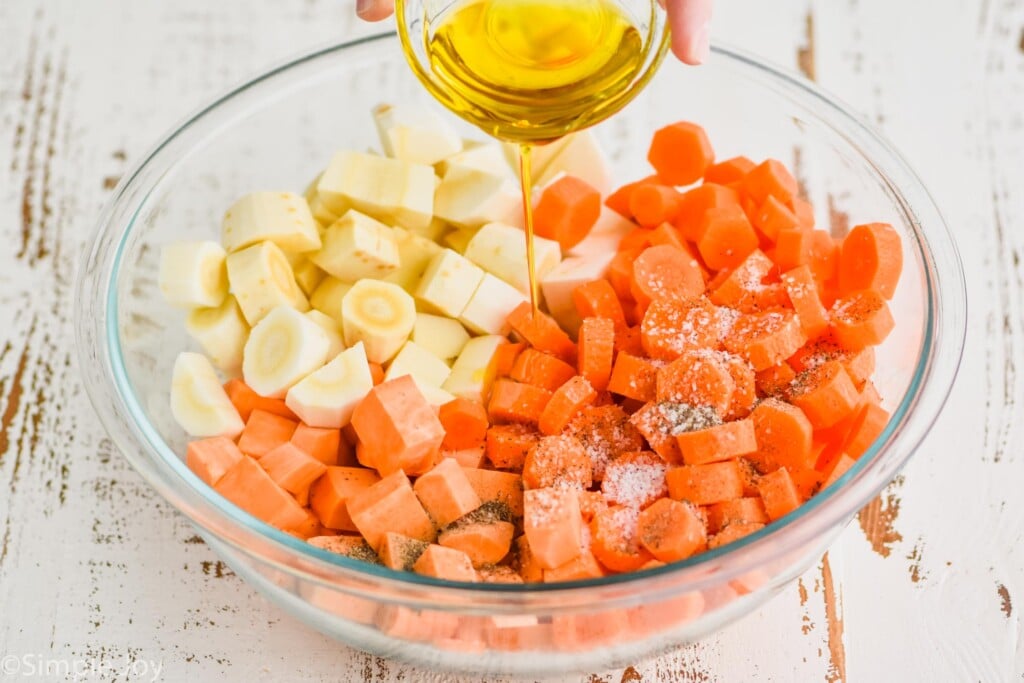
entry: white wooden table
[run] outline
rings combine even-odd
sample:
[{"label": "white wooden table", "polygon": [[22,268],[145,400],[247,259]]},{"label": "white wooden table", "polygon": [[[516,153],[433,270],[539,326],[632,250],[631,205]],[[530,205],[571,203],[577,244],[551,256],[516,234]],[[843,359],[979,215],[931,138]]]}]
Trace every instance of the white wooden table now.
[{"label": "white wooden table", "polygon": [[[351,651],[289,619],[230,573],[177,515],[132,472],[99,429],[78,380],[71,323],[72,275],[95,215],[126,166],[171,125],[227,86],[303,49],[361,31],[344,0],[178,0],[163,2],[120,0],[3,0],[0,11],[0,662],[40,671],[48,660],[85,663],[86,679],[140,680],[322,681],[448,680]],[[582,682],[839,681],[1011,681],[1024,677],[1019,605],[1024,587],[1024,551],[1016,547],[1024,530],[1024,379],[1018,372],[1024,343],[1024,1],[1015,0],[719,0],[714,35],[811,76],[878,124],[919,170],[958,236],[967,272],[971,315],[965,363],[946,413],[904,475],[865,510],[820,564],[763,609],[706,641],[629,669],[571,678]]]}]

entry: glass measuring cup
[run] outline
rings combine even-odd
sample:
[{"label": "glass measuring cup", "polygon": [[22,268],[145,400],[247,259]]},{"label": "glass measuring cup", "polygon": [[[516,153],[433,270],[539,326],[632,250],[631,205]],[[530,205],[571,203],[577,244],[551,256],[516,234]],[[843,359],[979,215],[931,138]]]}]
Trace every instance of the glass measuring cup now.
[{"label": "glass measuring cup", "polygon": [[[428,47],[441,21],[451,12],[465,5],[467,0],[396,0],[396,11],[398,31],[406,58],[414,73],[432,95],[451,111],[490,134],[507,142],[528,143],[544,143],[598,123],[620,110],[634,98],[654,75],[669,47],[670,37],[665,13],[656,0],[607,0],[625,14],[639,34],[641,47],[629,78],[618,81],[613,88],[597,93],[563,88],[556,90],[536,89],[511,93],[499,100],[491,93],[464,88],[454,89],[432,66]],[[574,0],[584,5],[595,0]],[[508,3],[516,0],[491,0]]]}]

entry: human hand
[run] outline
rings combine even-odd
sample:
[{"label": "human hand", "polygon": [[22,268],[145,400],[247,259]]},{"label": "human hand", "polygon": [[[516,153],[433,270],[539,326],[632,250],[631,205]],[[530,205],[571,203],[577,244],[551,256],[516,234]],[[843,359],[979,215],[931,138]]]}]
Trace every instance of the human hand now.
[{"label": "human hand", "polygon": [[[658,0],[667,9],[672,35],[672,50],[676,57],[685,63],[693,65],[702,63],[709,55],[710,35],[710,23],[712,11],[712,0]],[[391,15],[394,9],[394,0],[357,0],[357,13],[363,19],[369,21],[380,21]]]}]

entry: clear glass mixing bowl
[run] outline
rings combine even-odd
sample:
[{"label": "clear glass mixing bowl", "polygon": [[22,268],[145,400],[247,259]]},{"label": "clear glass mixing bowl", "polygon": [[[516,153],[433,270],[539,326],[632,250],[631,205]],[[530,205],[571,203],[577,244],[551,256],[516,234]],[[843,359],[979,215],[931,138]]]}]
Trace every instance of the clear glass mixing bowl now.
[{"label": "clear glass mixing bowl", "polygon": [[576,583],[540,585],[457,584],[371,566],[312,547],[265,524],[220,498],[183,465],[186,437],[171,419],[168,398],[171,366],[178,351],[188,346],[182,314],[163,303],[154,282],[160,244],[183,239],[217,238],[222,213],[236,197],[251,191],[285,188],[301,191],[338,148],[362,149],[377,144],[369,108],[380,102],[433,104],[404,62],[396,37],[387,35],[337,45],[278,67],[218,99],[168,135],[122,182],[104,211],[79,273],[76,332],[85,385],[104,427],[137,471],[195,526],[226,563],[272,601],[318,630],[365,651],[437,668],[536,675],[618,666],[704,636],[757,607],[816,561],[855,513],[899,471],[931,428],[950,390],[962,352],[966,307],[961,267],[952,238],[928,193],[896,152],[861,120],[811,84],[731,50],[717,49],[707,65],[693,69],[667,61],[644,93],[621,114],[595,129],[621,182],[648,175],[644,155],[653,129],[681,118],[703,123],[722,158],[740,153],[792,161],[823,223],[839,233],[860,221],[889,221],[902,235],[906,256],[904,276],[893,305],[898,327],[878,353],[877,385],[894,417],[876,443],[837,484],[785,518],[734,544],[664,568]]}]

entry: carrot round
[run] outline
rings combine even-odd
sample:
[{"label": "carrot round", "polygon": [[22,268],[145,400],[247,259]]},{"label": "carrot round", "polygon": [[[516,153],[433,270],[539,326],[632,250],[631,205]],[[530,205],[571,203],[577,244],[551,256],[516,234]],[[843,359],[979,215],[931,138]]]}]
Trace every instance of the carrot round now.
[{"label": "carrot round", "polygon": [[693,406],[710,406],[721,416],[725,416],[729,411],[735,386],[723,353],[695,351],[686,353],[671,363],[659,369],[657,373],[656,387],[658,400],[683,403]]},{"label": "carrot round", "polygon": [[550,435],[559,434],[568,424],[583,408],[593,404],[597,396],[596,391],[584,377],[576,376],[567,382],[555,391],[546,405],[538,420],[538,427],[543,434]]},{"label": "carrot round", "polygon": [[675,500],[686,501],[696,505],[709,505],[739,498],[743,496],[743,486],[741,472],[735,459],[727,461],[696,465],[686,465],[670,470],[667,475],[669,495]]},{"label": "carrot round", "polygon": [[717,309],[703,296],[689,302],[683,302],[671,299],[661,299],[653,301],[645,313],[641,327],[641,339],[644,351],[652,358],[666,360],[674,360],[687,351],[705,348],[714,348],[718,342],[719,319]]},{"label": "carrot round", "polygon": [[758,393],[764,396],[777,396],[785,394],[792,382],[796,377],[796,372],[787,362],[782,362],[755,373],[755,383]]},{"label": "carrot round", "polygon": [[704,291],[704,280],[699,264],[687,253],[675,247],[666,245],[648,247],[637,257],[633,264],[633,295],[636,300],[649,302],[662,298],[670,298],[684,301],[696,298]]},{"label": "carrot round", "polygon": [[801,374],[790,387],[789,397],[791,402],[801,409],[816,429],[823,429],[834,426],[838,422],[851,414],[858,402],[858,393],[848,374],[840,362],[833,359]]},{"label": "carrot round", "polygon": [[700,236],[697,246],[704,263],[711,269],[734,268],[759,246],[758,237],[742,209],[732,204],[721,207],[707,210],[702,217],[699,230]]},{"label": "carrot round", "polygon": [[650,235],[650,240],[651,246],[666,245],[672,246],[677,248],[692,255],[691,249],[685,240],[680,230],[670,223],[664,222],[653,229]]},{"label": "carrot round", "polygon": [[740,357],[727,353],[723,359],[733,381],[734,389],[729,406],[725,416],[728,420],[743,418],[749,414],[757,399],[756,388],[756,377],[751,365]]},{"label": "carrot round", "polygon": [[584,239],[598,220],[601,210],[601,201],[600,192],[584,181],[574,176],[567,175],[558,179],[544,190],[534,210],[534,228],[539,236],[557,241],[567,251]]},{"label": "carrot round", "polygon": [[554,356],[528,347],[519,355],[509,374],[510,378],[516,381],[545,389],[553,392],[577,374],[573,366]]},{"label": "carrot round", "polygon": [[782,229],[777,234],[773,257],[775,262],[781,271],[788,271],[809,263],[811,259],[811,255],[813,236],[812,232],[799,227]]},{"label": "carrot round", "polygon": [[756,372],[778,364],[795,353],[806,341],[798,319],[791,311],[778,310],[744,315],[739,318],[724,342],[727,350],[748,360]]},{"label": "carrot round", "polygon": [[494,359],[497,377],[507,377],[511,372],[519,355],[526,349],[526,344],[521,342],[502,344],[495,350]]},{"label": "carrot round", "polygon": [[805,199],[795,196],[790,201],[788,205],[792,210],[798,221],[799,226],[807,230],[812,230],[815,226],[815,218],[813,205]]},{"label": "carrot round", "polygon": [[876,402],[868,401],[859,411],[852,424],[843,445],[843,451],[853,458],[858,458],[869,449],[871,445],[881,434],[888,423],[890,416],[888,412],[879,406]]},{"label": "carrot round", "polygon": [[555,487],[586,489],[592,484],[592,465],[580,441],[573,436],[543,436],[530,450],[523,465],[523,485],[528,489]]},{"label": "carrot round", "polygon": [[664,183],[676,186],[688,185],[702,178],[714,159],[713,148],[703,128],[696,124],[688,122],[678,122],[659,129],[653,136],[648,155],[648,160]]},{"label": "carrot round", "polygon": [[605,205],[626,218],[632,218],[630,207],[630,199],[632,194],[637,188],[646,184],[659,184],[661,181],[656,174],[640,180],[624,185],[608,196],[605,200]]},{"label": "carrot round", "polygon": [[756,249],[733,270],[722,270],[708,288],[710,292],[709,298],[715,305],[726,306],[744,312],[754,312],[788,305],[789,301],[784,289],[777,283],[765,281],[775,272],[774,264],[760,249]]},{"label": "carrot round", "polygon": [[445,430],[445,436],[440,448],[447,450],[461,450],[480,446],[485,442],[488,426],[487,410],[479,403],[463,398],[457,398],[440,406],[438,417]]},{"label": "carrot round", "polygon": [[758,486],[766,513],[771,520],[779,519],[797,508],[801,502],[801,498],[794,482],[787,469],[783,467],[763,476],[760,480]]},{"label": "carrot round", "polygon": [[583,377],[598,391],[602,391],[607,388],[612,369],[614,353],[615,327],[612,320],[605,318],[585,318],[580,329],[578,347],[578,366],[579,374]]},{"label": "carrot round", "polygon": [[581,319],[593,317],[610,319],[614,324],[617,330],[625,326],[625,317],[621,303],[614,289],[606,279],[598,279],[578,286],[573,292],[573,300],[577,311]]},{"label": "carrot round", "polygon": [[867,347],[880,344],[892,330],[895,324],[886,301],[880,293],[874,290],[866,290],[850,294],[836,301],[832,309],[832,330],[836,339],[844,348],[854,351]]},{"label": "carrot round", "polygon": [[750,417],[753,424],[758,448],[756,454],[749,457],[762,472],[772,471],[778,467],[805,468],[814,466],[812,455],[813,426],[801,409],[778,399],[770,398],[763,401],[751,412]]},{"label": "carrot round", "polygon": [[818,285],[811,270],[808,266],[804,265],[783,274],[781,278],[790,301],[796,313],[805,336],[809,339],[815,339],[827,330],[829,325],[828,313],[821,301],[818,291]]},{"label": "carrot round", "polygon": [[644,447],[644,439],[630,422],[629,417],[621,407],[615,404],[586,407],[566,428],[565,434],[575,436],[583,446],[592,464],[594,480],[599,481],[603,479],[606,468],[609,462],[623,453],[638,451]]},{"label": "carrot round", "polygon": [[809,232],[811,239],[809,265],[817,280],[825,285],[834,285],[837,278],[840,254],[840,244],[827,232],[823,230],[813,230]]},{"label": "carrot round", "polygon": [[690,465],[721,461],[754,453],[758,448],[752,420],[747,418],[695,431],[685,432],[676,437],[684,463]]},{"label": "carrot round", "polygon": [[684,559],[706,547],[707,540],[705,526],[690,505],[667,498],[662,498],[641,512],[638,517],[638,536],[643,547],[661,562],[672,562]]},{"label": "carrot round", "polygon": [[634,300],[631,289],[633,284],[633,263],[640,252],[631,250],[617,252],[609,265],[606,276],[622,305]]},{"label": "carrot round", "polygon": [[714,164],[709,167],[705,173],[704,178],[704,183],[714,183],[724,185],[736,183],[742,180],[744,176],[755,168],[755,162],[744,156],[738,156]]},{"label": "carrot round", "polygon": [[597,560],[605,567],[613,571],[624,572],[636,570],[654,558],[641,545],[638,538],[638,528],[639,508],[626,506],[610,507],[595,514],[590,524],[591,550]]},{"label": "carrot round", "polygon": [[514,332],[536,349],[552,354],[567,362],[574,363],[576,359],[576,350],[575,345],[554,319],[542,312],[535,312],[529,302],[523,302],[508,315],[508,322]]},{"label": "carrot round", "polygon": [[645,228],[653,228],[664,222],[674,220],[678,214],[681,204],[681,194],[672,187],[652,184],[645,184],[635,189],[630,196],[630,209],[635,221]]},{"label": "carrot round", "polygon": [[616,358],[608,384],[607,389],[613,393],[630,398],[642,401],[646,401],[654,399],[656,392],[656,381],[658,370],[649,360],[629,353],[625,351],[620,351]]},{"label": "carrot round", "polygon": [[797,189],[797,182],[787,168],[779,161],[772,159],[768,159],[746,174],[740,183],[740,191],[760,205],[770,196],[774,197],[782,202],[788,202],[795,196]]},{"label": "carrot round", "polygon": [[899,235],[892,226],[884,223],[873,223],[854,227],[846,236],[842,242],[839,262],[839,284],[840,292],[845,294],[861,290],[874,289],[888,299],[892,298],[902,270],[903,259],[901,241]]},{"label": "carrot round", "polygon": [[498,379],[493,386],[488,408],[491,419],[504,422],[536,424],[552,395],[549,391],[544,389],[506,379]]},{"label": "carrot round", "polygon": [[644,508],[665,495],[668,490],[665,477],[668,468],[664,460],[655,453],[648,451],[624,453],[607,464],[601,485],[601,489],[607,502],[612,505],[627,505],[638,508]]},{"label": "carrot round", "polygon": [[680,207],[674,224],[680,231],[684,238],[692,242],[699,242],[703,228],[702,222],[705,212],[712,209],[730,207],[740,208],[740,195],[734,188],[709,182],[689,190],[682,195]]},{"label": "carrot round", "polygon": [[749,523],[765,524],[769,520],[759,495],[755,497],[741,497],[723,501],[710,505],[707,509],[707,524],[709,531],[716,534],[724,528],[734,524]]},{"label": "carrot round", "polygon": [[496,469],[521,469],[529,451],[538,441],[540,436],[536,431],[527,425],[519,424],[494,425],[488,429],[485,440],[485,453],[487,458]]},{"label": "carrot round", "polygon": [[765,237],[774,242],[781,230],[798,228],[800,224],[796,215],[781,201],[774,196],[769,196],[766,200],[756,207],[751,218],[753,224]]}]

